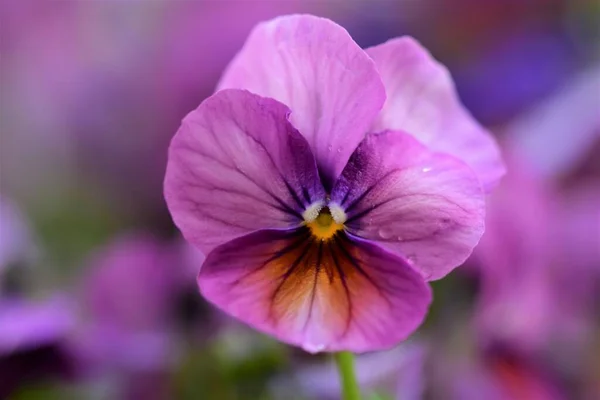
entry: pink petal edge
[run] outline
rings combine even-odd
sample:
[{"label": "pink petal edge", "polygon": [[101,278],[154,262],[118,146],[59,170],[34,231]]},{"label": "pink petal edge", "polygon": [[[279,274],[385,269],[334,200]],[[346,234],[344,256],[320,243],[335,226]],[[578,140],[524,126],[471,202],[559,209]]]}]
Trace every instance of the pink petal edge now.
[{"label": "pink petal edge", "polygon": [[462,105],[456,93],[453,81],[447,69],[435,60],[431,56],[414,38],[402,37],[389,40],[383,44],[366,49],[376,64],[386,89],[387,100],[381,112],[371,127],[370,132],[379,132],[385,130],[401,130],[409,133],[433,150],[450,154],[466,162],[477,174],[486,192],[490,191],[504,174],[505,170],[498,146],[491,134],[479,124]]}]

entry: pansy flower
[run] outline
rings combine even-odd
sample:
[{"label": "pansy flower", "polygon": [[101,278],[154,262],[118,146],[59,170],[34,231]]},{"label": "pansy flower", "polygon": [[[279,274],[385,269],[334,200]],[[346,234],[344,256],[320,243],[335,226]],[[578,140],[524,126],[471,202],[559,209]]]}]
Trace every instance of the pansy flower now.
[{"label": "pansy flower", "polygon": [[[472,358],[464,370],[457,369],[457,374],[450,377],[448,384],[456,387],[457,393],[448,397],[460,399],[558,399],[569,398],[567,393],[585,380],[585,356],[593,346],[594,280],[588,268],[600,260],[598,246],[600,192],[594,187],[559,189],[551,179],[543,179],[532,167],[539,158],[523,159],[511,145],[506,145],[503,152],[510,170],[488,202],[486,233],[473,255],[472,265],[478,268],[480,285],[475,304],[472,323],[459,324],[471,328],[470,334],[461,332],[460,336],[475,347],[467,354]],[[447,375],[448,363],[440,364],[440,375]],[[456,366],[457,360],[453,357],[449,362]]]},{"label": "pansy flower", "polygon": [[5,399],[16,393],[28,384],[57,379],[68,379],[76,377],[76,360],[67,340],[74,328],[74,317],[71,302],[62,293],[42,300],[32,300],[27,296],[25,283],[26,271],[37,250],[28,222],[16,205],[6,198],[0,196],[0,398]]},{"label": "pansy flower", "polygon": [[[438,365],[443,369],[440,373],[446,375],[446,381],[439,384],[434,394],[441,398],[453,400],[476,400],[480,399],[503,400],[507,399],[524,400],[530,399],[551,400],[564,400],[568,398],[560,381],[555,374],[548,370],[548,364],[527,357],[511,349],[501,345],[479,350],[473,360],[464,361],[454,358],[445,362],[445,360],[437,360]],[[447,375],[450,369],[451,375]]]},{"label": "pansy flower", "polygon": [[147,234],[129,234],[115,240],[92,256],[88,262],[88,268],[80,283],[80,300],[85,318],[83,329],[86,333],[82,338],[81,346],[87,353],[88,363],[101,371],[119,371],[123,374],[161,370],[169,363],[171,355],[175,353],[173,348],[174,318],[180,294],[184,293],[186,272],[183,268],[175,268],[177,273],[173,273],[174,267],[186,267],[180,258],[180,250]]},{"label": "pansy flower", "polygon": [[34,302],[17,296],[0,298],[0,377],[0,398],[7,398],[23,386],[36,382],[57,379],[71,379],[77,377],[77,362],[74,352],[70,347],[68,339],[73,330],[74,322],[72,308],[68,299],[63,296],[58,296],[39,302]]},{"label": "pansy flower", "polygon": [[504,173],[495,141],[460,105],[448,73],[412,38],[399,38],[363,51],[342,27],[326,19],[305,15],[281,17],[258,25],[226,71],[216,93],[187,115],[171,143],[165,181],[165,195],[173,219],[187,239],[208,255],[197,278],[203,295],[223,310],[262,331],[311,352],[348,350],[358,352],[392,347],[420,326],[432,297],[426,281],[443,277],[467,258],[483,233],[484,195]]},{"label": "pansy flower", "polygon": [[169,371],[181,356],[177,342],[180,302],[188,288],[191,268],[187,268],[187,258],[191,258],[180,244],[165,242],[147,233],[130,233],[116,238],[106,246],[97,250],[86,262],[86,272],[82,275],[77,289],[81,318],[74,344],[87,377],[94,382],[100,381],[113,393],[112,397],[132,399],[144,398],[168,398]]}]

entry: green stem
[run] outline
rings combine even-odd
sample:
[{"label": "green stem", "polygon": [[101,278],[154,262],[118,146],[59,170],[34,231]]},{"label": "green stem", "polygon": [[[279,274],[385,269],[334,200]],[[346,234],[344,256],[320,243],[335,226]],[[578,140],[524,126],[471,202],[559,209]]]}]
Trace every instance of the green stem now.
[{"label": "green stem", "polygon": [[340,377],[342,389],[342,400],[361,400],[360,389],[356,377],[354,369],[354,357],[352,353],[348,352],[339,352],[334,354]]}]

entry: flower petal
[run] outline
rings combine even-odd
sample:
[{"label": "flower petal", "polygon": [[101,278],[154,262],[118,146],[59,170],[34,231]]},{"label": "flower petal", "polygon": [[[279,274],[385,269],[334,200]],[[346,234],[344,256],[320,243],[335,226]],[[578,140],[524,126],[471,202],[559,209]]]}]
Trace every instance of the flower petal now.
[{"label": "flower petal", "polygon": [[165,197],[174,220],[186,238],[205,252],[235,237],[263,228],[285,228],[299,224],[302,220],[301,214],[306,206],[324,197],[324,192],[319,180],[315,162],[307,142],[288,121],[289,108],[274,100],[261,97],[242,90],[226,90],[218,93],[207,99],[184,119],[181,127],[173,139],[169,151],[169,159],[165,180]]},{"label": "flower petal", "polygon": [[328,241],[315,240],[307,227],[287,231],[265,230],[248,235],[216,248],[208,257],[200,272],[198,280],[201,291],[208,300],[235,317],[285,342],[300,346],[309,352],[346,350],[361,352],[391,347],[404,339],[418,327],[426,314],[431,298],[430,289],[419,273],[412,269],[407,262],[373,244],[341,233]]},{"label": "flower petal", "polygon": [[373,62],[352,39],[344,28],[327,19],[306,15],[284,16],[260,24],[253,30],[243,48],[230,64],[217,88],[242,88],[263,96],[274,98],[289,106],[293,112],[290,118],[292,123],[307,139],[314,153],[326,187],[330,188],[384,103],[385,99],[385,90]]},{"label": "flower petal", "polygon": [[398,132],[388,131],[383,133],[367,135],[350,159],[331,195],[331,201],[346,211],[346,227],[352,233],[360,237],[380,242],[387,248],[407,258],[429,280],[440,279],[465,260],[478,242],[484,229],[485,198],[479,182],[473,171],[460,161],[447,154],[431,152],[409,134]]},{"label": "flower petal", "polygon": [[451,78],[447,70],[433,59],[427,51],[411,37],[401,37],[366,50],[375,62],[386,89],[387,99],[383,108],[370,131],[375,132],[386,130],[401,130],[409,133],[434,150],[448,153],[465,161],[477,174],[485,190],[489,191],[498,181],[505,171],[497,144],[489,133],[477,123],[459,101]]},{"label": "flower petal", "polygon": [[6,296],[0,300],[0,338],[0,358],[15,352],[24,351],[50,345],[64,340],[72,331],[75,324],[74,308],[69,297],[58,295],[40,302],[34,302],[15,297]]}]

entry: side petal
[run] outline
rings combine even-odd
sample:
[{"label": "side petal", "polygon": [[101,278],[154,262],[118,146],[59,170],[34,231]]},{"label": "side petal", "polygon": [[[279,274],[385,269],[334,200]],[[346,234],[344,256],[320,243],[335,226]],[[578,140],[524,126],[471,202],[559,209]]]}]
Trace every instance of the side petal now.
[{"label": "side petal", "polygon": [[357,236],[382,243],[385,247],[407,258],[429,280],[439,279],[463,262],[471,253],[484,231],[485,198],[479,182],[472,170],[458,159],[443,153],[433,153],[407,133],[389,131],[378,134],[369,134],[358,147],[334,187],[330,201],[346,211],[346,228]]},{"label": "side petal", "polygon": [[384,103],[385,99],[385,90],[373,62],[353,40],[344,28],[327,19],[306,15],[283,16],[260,24],[253,30],[242,49],[230,64],[217,88],[241,88],[266,97],[271,97],[289,106],[292,111],[290,121],[307,139],[314,153],[326,186],[330,188]]},{"label": "side petal", "polygon": [[165,181],[165,197],[174,221],[188,241],[192,242],[204,252],[208,252],[215,246],[236,237],[264,228],[286,228],[299,224],[302,220],[302,211],[313,202],[324,198],[324,192],[319,180],[315,162],[307,142],[288,121],[289,108],[274,100],[261,97],[242,90],[226,90],[218,93],[207,99],[194,111],[187,115],[171,143]]},{"label": "side petal", "polygon": [[384,107],[371,128],[370,132],[379,132],[385,130],[401,130],[409,133],[434,150],[450,154],[466,162],[477,174],[485,190],[489,191],[494,187],[505,171],[497,144],[489,132],[479,125],[462,105],[457,96],[453,82],[446,68],[434,60],[431,56],[420,44],[410,37],[404,37],[391,40],[381,45],[365,49],[375,62],[386,89],[387,99]]},{"label": "side petal", "polygon": [[259,330],[272,335],[285,342],[302,347],[309,352],[349,350],[355,352],[363,352],[391,347],[411,334],[422,322],[431,299],[430,289],[419,273],[412,269],[407,262],[373,244],[342,233],[328,241],[314,240],[307,227],[289,231],[264,230],[243,237],[216,248],[208,257],[199,274],[198,282],[203,295],[221,309]]}]

